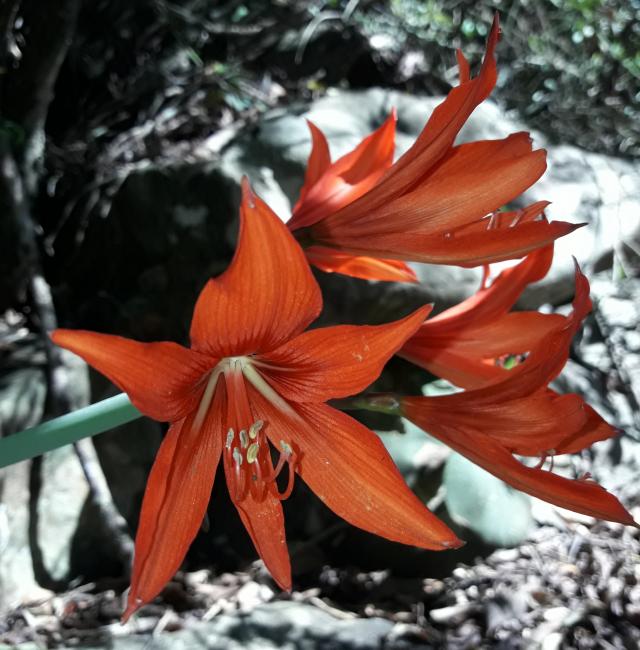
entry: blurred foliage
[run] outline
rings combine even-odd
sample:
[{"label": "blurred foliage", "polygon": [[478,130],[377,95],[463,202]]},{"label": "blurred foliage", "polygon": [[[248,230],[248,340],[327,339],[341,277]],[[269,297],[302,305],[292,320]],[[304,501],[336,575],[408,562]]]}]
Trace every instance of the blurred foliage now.
[{"label": "blurred foliage", "polygon": [[[416,93],[443,94],[456,82],[455,48],[461,47],[477,66],[494,13],[499,10],[504,35],[499,49],[500,79],[492,97],[520,115],[526,123],[556,141],[579,145],[592,151],[629,156],[640,155],[640,0],[482,0],[472,3],[459,0],[203,0],[96,0],[83,2],[77,33],[61,71],[47,121],[46,208],[39,218],[50,243],[66,230],[70,241],[78,241],[91,213],[105,215],[117,186],[136,165],[189,160],[203,139],[224,127],[253,122],[263,110],[315,97],[331,86],[385,86]],[[8,123],[1,124],[0,135],[18,138]]]},{"label": "blurred foliage", "polygon": [[494,12],[500,12],[503,36],[499,50],[500,68],[499,85],[494,95],[509,108],[516,109],[531,127],[541,130],[555,140],[579,145],[589,150],[629,156],[640,155],[640,0],[482,0],[472,3],[455,0],[389,0],[389,2],[363,4],[362,10],[354,15],[368,34],[389,34],[398,52],[420,47],[424,52],[429,66],[451,82],[455,79],[453,49],[459,47],[475,61],[481,56],[483,44]]}]

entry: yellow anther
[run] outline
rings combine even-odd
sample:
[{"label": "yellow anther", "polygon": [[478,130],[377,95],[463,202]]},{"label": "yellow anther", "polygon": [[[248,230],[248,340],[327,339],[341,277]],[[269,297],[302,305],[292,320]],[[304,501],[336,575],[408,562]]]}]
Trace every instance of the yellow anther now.
[{"label": "yellow anther", "polygon": [[252,463],[256,461],[259,451],[259,444],[254,442],[248,448],[246,454],[247,462]]},{"label": "yellow anther", "polygon": [[249,429],[249,437],[253,440],[256,438],[259,432],[262,428],[264,424],[263,420],[258,420],[252,424]]}]

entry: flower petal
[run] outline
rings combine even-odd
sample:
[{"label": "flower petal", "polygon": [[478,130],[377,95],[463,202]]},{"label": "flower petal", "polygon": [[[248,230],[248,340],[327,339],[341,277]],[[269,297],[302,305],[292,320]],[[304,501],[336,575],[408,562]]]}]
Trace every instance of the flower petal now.
[{"label": "flower petal", "polygon": [[439,234],[399,233],[370,234],[366,239],[342,239],[340,243],[340,251],[354,255],[379,255],[386,258],[408,260],[427,263],[452,264],[469,267],[521,257],[536,249],[544,246],[584,225],[557,221],[548,223],[543,221],[521,223],[509,229],[487,229],[485,220],[477,223],[483,224],[484,230],[471,234],[458,235],[454,232],[447,232]]},{"label": "flower petal", "polygon": [[81,330],[56,329],[51,335],[53,342],[77,354],[93,367],[106,376],[122,390],[128,394],[133,404],[144,414],[158,421],[174,421],[183,417],[196,406],[204,388],[201,379],[217,363],[217,359],[195,352],[171,342],[144,343],[117,336]]},{"label": "flower petal", "polygon": [[308,192],[320,179],[327,171],[331,164],[331,160],[329,146],[326,138],[320,129],[312,121],[306,120],[311,133],[312,139],[312,147],[306,170],[304,183],[300,193],[300,197],[296,207],[302,203]]},{"label": "flower petal", "polygon": [[401,320],[378,326],[336,326],[309,330],[271,352],[255,358],[255,364],[278,394],[288,399],[299,402],[319,402],[355,394],[367,387],[378,377],[387,361],[417,329],[425,319],[432,307],[425,306]]},{"label": "flower petal", "polygon": [[470,431],[461,426],[453,428],[446,425],[440,425],[435,417],[426,422],[420,413],[420,403],[416,400],[425,400],[430,398],[413,398],[403,403],[403,411],[409,419],[475,463],[517,489],[554,504],[586,515],[630,525],[635,525],[633,518],[616,498],[595,482],[583,479],[571,480],[538,468],[528,467],[517,461],[509,451],[489,436],[476,431]]},{"label": "flower petal", "polygon": [[262,501],[257,501],[249,491],[241,502],[235,504],[242,521],[250,536],[257,551],[271,575],[282,590],[291,591],[292,584],[290,560],[286,543],[283,511],[281,501],[267,490]]},{"label": "flower petal", "polygon": [[252,398],[267,425],[266,432],[274,444],[287,437],[298,447],[301,455],[297,468],[298,474],[328,507],[351,524],[390,540],[427,549],[440,550],[458,547],[461,543],[450,529],[426,508],[406,485],[400,473],[378,437],[368,429],[348,416],[323,404],[293,404],[296,414],[285,413],[257,393]]},{"label": "flower petal", "polygon": [[323,219],[327,232],[336,227],[343,227],[382,208],[390,201],[416,187],[428,174],[436,163],[448,152],[461,128],[476,107],[487,98],[494,86],[497,78],[495,50],[499,36],[498,16],[496,15],[487,44],[486,52],[479,76],[463,83],[450,91],[447,97],[433,112],[424,129],[410,149],[394,164],[376,186],[357,200],[333,214]]},{"label": "flower petal", "polygon": [[405,282],[418,282],[417,277],[411,268],[401,261],[370,257],[349,255],[328,247],[313,245],[305,249],[308,262],[323,271],[329,273],[335,272],[352,277],[370,280]]},{"label": "flower petal", "polygon": [[[347,205],[367,192],[372,188],[391,165],[395,146],[395,134],[396,114],[394,110],[378,129],[368,136],[353,150],[329,166],[311,187],[306,179],[301,196],[294,208],[292,217],[287,224],[292,231],[313,224],[327,215],[332,213]],[[315,140],[318,136],[313,127],[312,134],[315,150]],[[309,160],[315,166],[315,161]],[[315,168],[312,175],[315,177]]]},{"label": "flower petal", "polygon": [[[546,275],[551,265],[553,257],[553,245],[538,250],[528,255],[518,264],[502,271],[489,287],[483,288],[459,304],[435,316],[428,321],[428,327],[431,335],[438,335],[444,331],[449,332],[481,323],[486,323],[499,316],[508,312],[516,302],[527,285],[540,280]],[[544,202],[537,206],[541,210],[548,204]]]},{"label": "flower petal", "polygon": [[131,587],[126,610],[123,617],[125,621],[140,607],[155,597],[179,568],[189,547],[199,530],[207,508],[221,451],[222,433],[221,417],[224,398],[224,388],[215,391],[212,407],[199,430],[192,427],[194,417],[190,416],[172,424],[161,445],[147,482],[137,534]]},{"label": "flower petal", "polygon": [[240,230],[237,250],[230,267],[218,278],[208,281],[196,304],[191,329],[191,338],[194,349],[206,351],[219,357],[238,356],[272,349],[302,331],[320,312],[322,305],[321,294],[302,250],[287,228],[264,202],[252,193],[247,182],[243,180],[243,198],[240,213]]},{"label": "flower petal", "polygon": [[[439,327],[447,321],[438,322],[431,330],[423,325],[414,336],[409,339],[398,354],[409,361],[462,388],[476,388],[512,377],[511,373],[520,371],[521,364],[509,370],[498,364],[496,360],[507,355],[517,355],[539,350],[543,353],[545,349],[541,345],[550,335],[564,324],[565,319],[562,315],[533,312],[514,312],[497,318],[492,322],[474,327],[469,325],[466,329],[447,331],[446,327]],[[535,363],[530,354],[525,363]]]},{"label": "flower petal", "polygon": [[478,220],[514,199],[539,179],[546,169],[546,154],[545,150],[531,151],[531,142],[527,133],[516,133],[502,140],[476,142],[454,147],[439,163],[435,170],[415,188],[395,198],[389,197],[386,203],[375,210],[348,221],[328,217],[314,226],[311,232],[314,241],[328,245],[338,241],[342,246],[359,238],[363,238],[401,233],[407,236],[445,232]]}]

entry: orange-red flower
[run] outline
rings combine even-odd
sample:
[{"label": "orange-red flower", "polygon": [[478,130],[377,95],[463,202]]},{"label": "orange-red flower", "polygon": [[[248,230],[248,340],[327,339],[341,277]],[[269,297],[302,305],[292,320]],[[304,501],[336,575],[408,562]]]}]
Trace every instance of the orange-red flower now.
[{"label": "orange-red flower", "polygon": [[435,110],[413,146],[393,164],[395,114],[353,151],[331,164],[327,141],[319,129],[311,124],[312,150],[304,186],[288,225],[305,247],[310,261],[321,269],[370,279],[411,280],[416,277],[401,260],[470,266],[519,257],[574,230],[576,225],[563,222],[547,223],[520,211],[502,219],[494,213],[533,184],[546,169],[545,150],[533,151],[528,133],[517,133],[500,140],[488,140],[453,146],[455,138],[474,109],[488,97],[496,82],[497,74],[494,54],[499,34],[498,20],[496,16],[481,69],[477,77],[471,79],[467,60],[459,53],[460,83]]},{"label": "orange-red flower", "polygon": [[[543,278],[550,267],[553,255],[553,244],[530,254],[518,264],[501,272],[489,286],[484,285],[471,297],[425,322],[397,354],[462,388],[472,389],[501,381],[510,373],[519,372],[523,367],[522,363],[509,371],[501,361],[527,357],[526,363],[536,363],[530,356],[532,349],[544,354],[544,347],[540,345],[553,331],[563,326],[567,319],[557,314],[544,314],[533,311],[509,312],[526,286]],[[539,204],[536,209],[541,212],[545,204]]]},{"label": "orange-red flower", "polygon": [[557,505],[585,514],[626,524],[634,524],[633,519],[616,498],[596,483],[586,477],[571,480],[542,469],[542,462],[535,467],[524,465],[513,454],[536,457],[544,460],[557,454],[572,453],[585,448],[597,441],[612,437],[617,432],[576,394],[559,395],[547,388],[547,384],[560,372],[568,357],[570,342],[591,307],[588,282],[576,265],[576,291],[572,313],[537,343],[531,355],[518,371],[499,382],[472,390],[440,397],[408,397],[402,399],[401,408],[404,415],[419,426],[474,462],[516,488]]},{"label": "orange-red flower", "polygon": [[[376,435],[350,417],[324,404],[326,400],[355,394],[375,380],[385,363],[426,318],[427,306],[396,322],[380,326],[338,326],[302,332],[321,310],[321,295],[301,249],[281,220],[244,184],[238,250],[225,274],[207,283],[196,304],[191,329],[191,349],[170,342],[142,343],[115,336],[83,331],[56,330],[52,340],[81,356],[127,393],[134,405],[151,418],[172,423],[152,467],[145,494],[137,536],[131,588],[125,619],[159,592],[179,567],[202,522],[220,459],[232,500],[256,548],[277,583],[285,590],[291,588],[291,572],[285,537],[281,501],[290,494],[296,473],[332,509],[350,523],[392,540],[429,549],[451,548],[460,544],[455,535],[422,505],[408,488]],[[287,483],[278,487],[277,476],[284,470]],[[273,466],[272,455],[277,451],[279,459]]]}]

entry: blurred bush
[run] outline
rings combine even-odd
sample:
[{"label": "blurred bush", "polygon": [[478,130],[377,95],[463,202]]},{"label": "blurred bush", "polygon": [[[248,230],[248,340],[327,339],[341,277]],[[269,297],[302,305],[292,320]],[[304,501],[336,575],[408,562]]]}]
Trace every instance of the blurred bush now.
[{"label": "blurred bush", "polygon": [[516,109],[530,126],[539,129],[557,141],[570,142],[590,150],[628,156],[640,155],[640,0],[482,0],[471,3],[458,0],[390,0],[383,3],[361,3],[361,9],[353,14],[367,33],[391,36],[392,47],[400,51],[421,48],[431,70],[453,82],[453,49],[460,47],[477,61],[494,12],[500,11],[503,37],[499,51],[500,77],[496,95],[509,108]]}]

